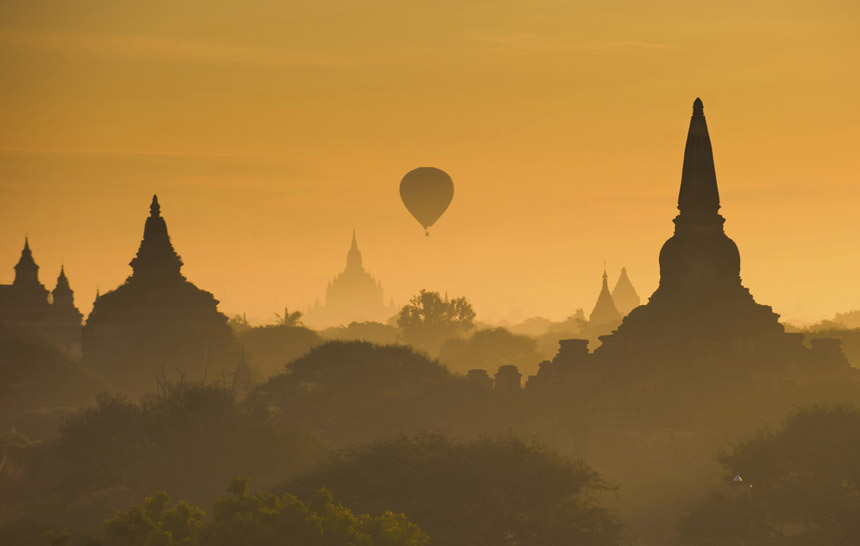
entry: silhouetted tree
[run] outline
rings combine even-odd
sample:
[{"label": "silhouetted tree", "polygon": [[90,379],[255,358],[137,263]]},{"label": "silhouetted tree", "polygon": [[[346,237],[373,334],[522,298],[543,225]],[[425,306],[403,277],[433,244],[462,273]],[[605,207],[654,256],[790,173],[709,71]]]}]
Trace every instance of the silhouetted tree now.
[{"label": "silhouetted tree", "polygon": [[557,352],[559,347],[558,343],[559,339],[582,338],[587,337],[588,323],[581,308],[562,322],[553,322],[547,319],[539,317],[533,317],[515,325],[509,327],[510,331],[515,334],[536,338],[537,350],[540,356],[539,360],[553,358]]},{"label": "silhouetted tree", "polygon": [[233,479],[226,495],[215,500],[211,514],[207,517],[203,510],[184,501],[169,506],[170,499],[166,493],[158,492],[146,498],[142,505],[118,512],[103,524],[104,534],[109,540],[131,546],[233,546],[237,545],[278,546],[285,544],[298,544],[304,546],[360,545],[365,546],[425,546],[428,542],[428,536],[402,515],[386,512],[379,516],[357,515],[333,501],[331,494],[325,489],[319,490],[308,504],[291,495],[247,495],[247,479]]},{"label": "silhouetted tree", "polygon": [[133,506],[126,512],[118,512],[103,524],[103,531],[106,537],[129,546],[148,546],[156,544],[166,546],[191,546],[197,543],[198,536],[205,516],[203,510],[184,501],[179,502],[168,509],[170,498],[165,492],[160,491],[146,498],[141,506]]},{"label": "silhouetted tree", "polygon": [[495,546],[500,545],[543,546],[552,544],[613,545],[621,542],[621,524],[615,515],[597,504],[597,495],[608,488],[595,472],[581,462],[573,462],[538,444],[513,438],[464,442],[454,442],[440,436],[424,435],[415,438],[397,437],[344,453],[317,468],[314,472],[291,483],[288,490],[308,495],[323,484],[330,488],[345,505],[358,512],[376,513],[386,510],[404,513],[427,532],[435,546]]},{"label": "silhouetted tree", "polygon": [[326,339],[339,340],[351,340],[366,341],[379,344],[391,344],[395,343],[399,332],[396,325],[385,324],[377,322],[352,322],[346,326],[331,327],[324,330],[319,334]]},{"label": "silhouetted tree", "polygon": [[265,377],[281,372],[286,364],[305,354],[314,347],[322,343],[322,338],[314,331],[303,326],[278,324],[250,328],[237,334],[237,338],[244,348],[247,361],[250,368],[255,372]]},{"label": "silhouetted tree", "polygon": [[739,444],[730,454],[719,458],[726,472],[724,485],[712,490],[685,515],[681,525],[682,543],[696,546],[747,545],[847,546],[856,544],[860,533],[860,411],[845,406],[829,407],[818,406],[792,414],[779,431],[763,430],[749,440]]},{"label": "silhouetted tree", "polygon": [[4,325],[0,325],[0,431],[15,429],[34,439],[44,440],[53,434],[53,430],[42,432],[43,426],[29,427],[21,421],[21,414],[37,412],[47,415],[48,409],[60,406],[72,406],[91,402],[96,394],[107,387],[107,380],[82,367],[63,351],[40,339],[17,332]]},{"label": "silhouetted tree", "polygon": [[[853,310],[843,313],[836,313],[832,322],[835,323],[843,328],[854,329],[860,328],[860,310]],[[831,322],[831,321],[823,321],[826,322]]]},{"label": "silhouetted tree", "polygon": [[439,363],[403,345],[381,346],[365,342],[331,341],[313,349],[306,355],[290,363],[282,374],[274,376],[259,388],[259,402],[273,412],[278,422],[292,426],[303,425],[337,446],[353,445],[400,433],[456,427],[459,432],[477,432],[490,426],[486,410],[490,405],[490,394],[482,391],[461,377],[456,376]]},{"label": "silhouetted tree", "polygon": [[251,326],[247,319],[245,313],[233,315],[228,321],[228,324],[235,333],[240,333],[248,330]]},{"label": "silhouetted tree", "polygon": [[452,369],[462,373],[472,369],[479,368],[495,372],[501,365],[515,365],[524,373],[535,373],[542,356],[537,352],[537,344],[535,340],[527,336],[514,334],[502,327],[477,330],[469,339],[453,338],[445,341],[440,348],[440,360]]},{"label": "silhouetted tree", "polygon": [[113,507],[126,504],[155,488],[172,490],[191,502],[208,502],[219,493],[217,485],[237,475],[249,475],[262,484],[273,484],[308,466],[324,451],[318,443],[296,427],[275,426],[267,412],[249,408],[224,386],[192,384],[165,385],[160,395],[152,395],[139,402],[132,402],[118,395],[100,395],[96,404],[78,411],[64,423],[58,439],[45,444],[32,444],[26,454],[16,447],[16,473],[0,473],[4,495],[0,497],[0,525],[31,514],[51,514],[51,520],[81,531],[96,524]]},{"label": "silhouetted tree", "polygon": [[419,348],[435,353],[443,342],[447,339],[461,335],[474,328],[474,319],[476,315],[470,303],[463,297],[448,300],[441,297],[439,293],[421,290],[419,295],[413,297],[407,305],[402,308],[397,323],[400,329],[404,341]]},{"label": "silhouetted tree", "polygon": [[289,312],[286,306],[282,315],[277,313],[274,313],[278,319],[278,325],[283,326],[301,326],[302,324],[301,319],[302,315],[302,311]]}]

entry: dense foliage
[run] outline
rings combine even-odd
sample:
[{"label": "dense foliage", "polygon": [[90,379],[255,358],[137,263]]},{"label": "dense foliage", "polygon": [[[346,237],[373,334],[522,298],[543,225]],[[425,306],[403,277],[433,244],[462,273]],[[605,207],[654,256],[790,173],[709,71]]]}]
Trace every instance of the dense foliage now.
[{"label": "dense foliage", "polygon": [[396,343],[399,333],[397,327],[391,324],[385,324],[378,322],[367,321],[363,322],[352,322],[345,326],[340,326],[327,328],[319,333],[324,339],[333,340],[349,340],[366,341],[379,344],[392,344]]},{"label": "dense foliage", "polygon": [[525,374],[536,374],[538,364],[541,360],[536,341],[528,336],[514,334],[502,327],[480,329],[468,338],[452,338],[442,344],[439,359],[453,370],[464,373],[471,369],[479,368],[494,373],[501,365],[515,365]]},{"label": "dense foliage", "polygon": [[[45,408],[49,408],[84,403],[92,399],[96,393],[106,388],[107,382],[102,378],[82,367],[69,355],[42,339],[21,334],[4,325],[0,325],[0,432],[13,429],[42,440],[40,421],[53,421]],[[31,413],[25,417],[28,423],[21,422],[20,416]],[[53,429],[57,423],[51,422]]]},{"label": "dense foliage", "polygon": [[435,546],[498,546],[502,545],[541,546],[550,544],[613,545],[621,542],[621,527],[617,518],[598,504],[598,495],[609,488],[586,464],[571,461],[538,444],[511,438],[457,442],[435,435],[422,435],[414,438],[403,436],[383,441],[339,455],[309,474],[290,483],[288,489],[307,496],[323,485],[334,491],[340,501],[355,511],[376,513],[387,510],[403,513],[427,532]]},{"label": "dense foliage", "polygon": [[403,307],[397,320],[403,340],[413,346],[431,353],[435,354],[445,340],[465,334],[474,328],[474,321],[476,314],[471,305],[465,298],[443,299],[439,293],[425,290],[421,290],[419,294],[413,297],[408,304]]},{"label": "dense foliage", "polygon": [[250,409],[226,388],[213,385],[165,385],[161,393],[135,403],[115,394],[100,394],[96,404],[76,412],[62,425],[59,438],[51,442],[17,447],[9,452],[8,466],[18,470],[0,473],[4,494],[0,502],[3,527],[15,526],[19,520],[39,513],[51,515],[49,520],[76,530],[91,528],[114,507],[126,505],[154,489],[168,489],[192,502],[207,503],[221,491],[217,484],[226,482],[236,475],[248,475],[263,485],[275,483],[308,466],[321,454],[318,444],[298,429],[276,427],[266,412]]},{"label": "dense foliage", "polygon": [[794,413],[778,431],[765,430],[739,445],[731,453],[719,458],[727,472],[725,485],[712,490],[685,515],[681,530],[684,544],[699,546],[739,546],[746,545],[769,546],[842,546],[855,545],[860,534],[860,410],[841,407],[817,407]]},{"label": "dense foliage", "polygon": [[259,388],[259,404],[272,412],[277,422],[287,426],[305,426],[337,447],[344,447],[391,435],[424,431],[443,431],[475,433],[495,426],[492,417],[495,407],[491,394],[453,374],[440,364],[406,346],[380,346],[365,342],[332,341],[318,347],[288,365],[283,373],[273,377]]},{"label": "dense foliage", "polygon": [[[259,376],[267,377],[282,371],[285,365],[291,361],[305,354],[314,347],[322,343],[322,339],[317,332],[297,324],[279,324],[257,327],[249,327],[237,332],[237,338],[244,348],[246,360],[251,370]],[[290,314],[285,310],[287,321],[292,320]]]},{"label": "dense foliage", "polygon": [[[323,488],[306,504],[293,495],[247,494],[247,479],[233,479],[226,495],[215,500],[211,513],[207,516],[203,510],[184,501],[171,505],[167,493],[159,492],[146,498],[142,504],[117,513],[103,524],[103,533],[109,543],[130,546],[279,546],[285,544],[295,544],[303,546],[425,546],[428,542],[427,535],[402,515],[386,512],[379,516],[357,515],[333,501],[331,494]],[[69,544],[69,534],[61,532],[48,534],[53,546]],[[85,544],[96,545],[97,541],[89,540]]]}]

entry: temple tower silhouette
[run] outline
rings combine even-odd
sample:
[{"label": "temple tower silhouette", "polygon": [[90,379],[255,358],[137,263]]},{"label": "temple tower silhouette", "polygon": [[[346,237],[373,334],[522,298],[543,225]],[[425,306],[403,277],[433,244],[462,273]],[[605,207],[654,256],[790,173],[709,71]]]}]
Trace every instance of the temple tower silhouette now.
[{"label": "temple tower silhouette", "polygon": [[227,317],[217,310],[218,301],[209,292],[199,289],[181,274],[182,260],[173,248],[157,197],[153,196],[139,249],[130,263],[132,274],[117,289],[98,295],[83,331],[83,354],[85,363],[119,384],[139,390],[152,390],[155,386],[155,378],[165,370],[167,374],[184,373],[191,379],[201,379],[204,373],[232,372],[244,368],[242,352],[227,323]]},{"label": "temple tower silhouette", "polygon": [[[542,424],[546,438],[566,438],[563,448],[593,464],[598,472],[622,482],[631,498],[647,498],[659,489],[658,497],[684,499],[700,494],[699,485],[714,477],[713,455],[761,427],[762,423],[774,423],[799,404],[854,401],[860,391],[860,370],[852,368],[842,352],[839,339],[811,339],[807,347],[802,333],[786,333],[770,307],[756,303],[740,276],[740,254],[736,245],[725,233],[711,143],[701,100],[696,99],[686,141],[674,234],[665,242],[659,256],[660,284],[646,303],[631,310],[613,333],[598,337],[602,344],[590,353],[587,340],[562,340],[555,359],[541,363],[537,376],[529,378],[523,396]],[[645,505],[630,507],[629,522],[651,509]],[[658,527],[665,529],[678,519],[674,514]],[[672,543],[667,536],[653,543]]]},{"label": "temple tower silhouette", "polygon": [[60,340],[61,344],[80,357],[83,315],[74,304],[74,292],[71,288],[69,281],[66,275],[64,266],[62,266],[55,285],[51,293],[52,317],[53,325],[51,329],[55,338]]},{"label": "temple tower silhouette", "polygon": [[305,314],[308,322],[324,326],[347,324],[354,321],[373,321],[384,322],[396,312],[396,307],[384,304],[382,285],[364,268],[362,255],[358,247],[356,232],[353,230],[351,245],[347,254],[346,268],[329,283],[326,290],[324,305],[317,304],[309,308]]},{"label": "temple tower silhouette", "polygon": [[34,297],[38,294],[38,296],[47,295],[47,291],[38,279],[38,274],[39,266],[36,264],[29,246],[29,237],[25,237],[25,241],[20,258],[14,267],[15,271],[15,278],[12,284],[22,289],[29,290]]},{"label": "temple tower silhouette", "polygon": [[62,266],[57,282],[56,288],[50,293],[38,279],[39,267],[35,261],[29,243],[30,238],[26,237],[19,261],[14,265],[15,277],[12,285],[0,285],[0,324],[12,329],[19,335],[44,339],[66,352],[75,356],[79,355],[81,347],[81,331],[82,315],[74,305],[73,292]]},{"label": "temple tower silhouette", "polygon": [[720,202],[712,148],[701,99],[695,100],[686,142],[678,202],[679,213],[674,220],[675,228],[673,236],[664,243],[659,256],[660,272],[659,286],[647,303],[632,310],[613,334],[601,337],[602,345],[596,352],[637,352],[643,347],[653,348],[660,345],[718,346],[751,349],[786,340],[784,330],[772,308],[756,303],[748,289],[743,286],[740,275],[740,256],[737,246],[724,232],[724,218],[719,214]]},{"label": "temple tower silhouette", "polygon": [[602,287],[594,307],[589,317],[589,324],[591,328],[598,329],[606,328],[610,329],[615,327],[621,322],[622,316],[619,312],[614,302],[608,286],[608,276],[604,268],[602,279]]},{"label": "temple tower silhouette", "polygon": [[625,267],[622,267],[620,276],[616,284],[611,293],[612,299],[621,315],[625,316],[633,309],[639,306],[641,302],[640,298],[633,285],[628,275]]},{"label": "temple tower silhouette", "polygon": [[[714,386],[705,377],[721,381],[745,381],[744,389],[756,396],[763,390],[771,392],[786,388],[789,383],[825,373],[849,373],[851,369],[836,340],[814,340],[806,347],[802,333],[786,333],[771,307],[757,303],[740,278],[740,254],[736,245],[725,233],[711,143],[701,99],[695,100],[686,142],[674,234],[664,244],[659,255],[660,283],[647,302],[632,309],[613,332],[597,336],[601,344],[589,354],[585,340],[561,340],[563,346],[576,347],[576,351],[560,351],[553,361],[541,366],[534,385],[549,385],[552,377],[563,378],[562,383],[573,386],[574,396],[600,407],[601,402],[594,385],[601,384],[606,393],[626,385],[639,389],[669,389],[676,393],[714,391]],[[610,405],[599,412],[624,412],[620,404]],[[606,280],[598,302],[609,299]],[[683,390],[676,383],[689,381]],[[743,389],[736,385],[733,397]]]}]

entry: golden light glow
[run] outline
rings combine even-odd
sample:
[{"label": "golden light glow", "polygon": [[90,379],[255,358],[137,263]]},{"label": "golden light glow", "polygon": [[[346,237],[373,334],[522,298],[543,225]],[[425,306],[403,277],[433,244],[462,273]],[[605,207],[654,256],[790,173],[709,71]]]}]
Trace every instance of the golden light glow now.
[{"label": "golden light glow", "polygon": [[[366,265],[398,303],[425,287],[468,297],[484,320],[543,315],[558,319],[594,304],[605,258],[613,284],[623,264],[643,299],[657,286],[659,248],[671,232],[692,99],[702,97],[713,143],[727,232],[741,248],[743,280],[757,298],[788,318],[817,319],[860,306],[859,289],[860,97],[860,6],[855,2],[603,2],[588,6],[547,1],[404,2],[120,2],[101,0],[82,6],[75,2],[4,2],[0,8],[0,234],[0,282],[8,283],[27,232],[45,284],[51,288],[63,261],[81,309],[87,313],[98,285],[104,292],[122,283],[140,239],[151,196],[156,192],[187,277],[222,300],[222,310],[269,322],[285,306],[302,309],[323,295],[327,281],[342,269],[354,227]],[[417,166],[436,166],[448,172],[456,183],[453,204],[427,237],[399,201],[400,177]]]}]

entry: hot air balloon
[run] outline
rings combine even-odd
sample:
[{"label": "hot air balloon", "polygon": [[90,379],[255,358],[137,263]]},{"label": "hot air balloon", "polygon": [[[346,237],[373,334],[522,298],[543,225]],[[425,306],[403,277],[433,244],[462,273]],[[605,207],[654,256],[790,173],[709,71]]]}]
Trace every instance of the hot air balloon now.
[{"label": "hot air balloon", "polygon": [[452,201],[454,190],[453,183],[449,175],[439,169],[431,167],[421,167],[408,172],[401,181],[400,188],[401,199],[408,210],[425,229],[425,235],[429,236],[428,228],[438,220]]}]

